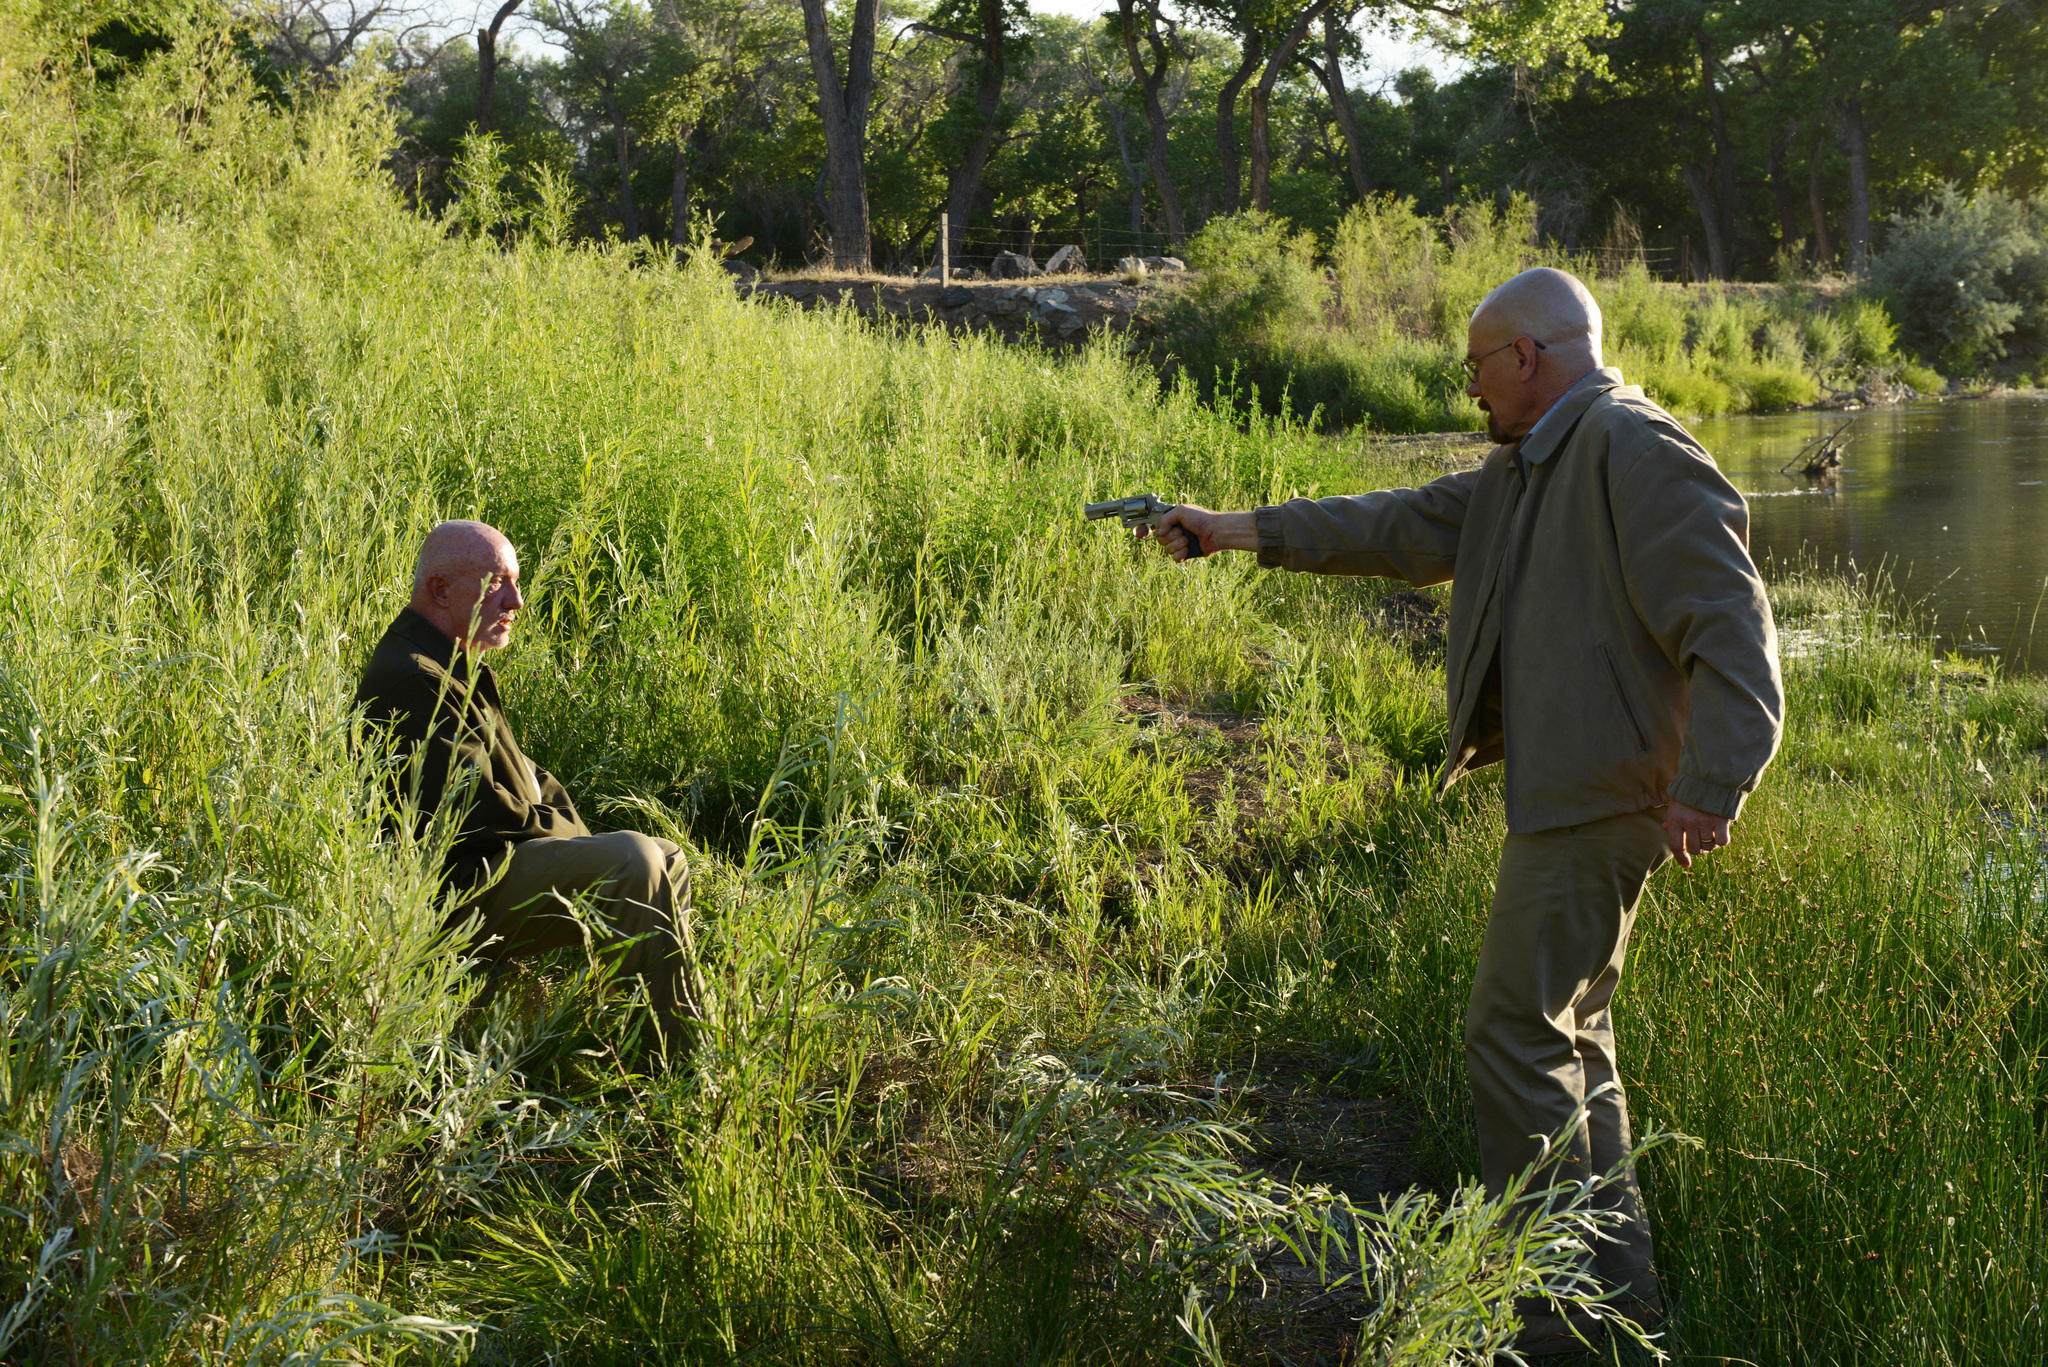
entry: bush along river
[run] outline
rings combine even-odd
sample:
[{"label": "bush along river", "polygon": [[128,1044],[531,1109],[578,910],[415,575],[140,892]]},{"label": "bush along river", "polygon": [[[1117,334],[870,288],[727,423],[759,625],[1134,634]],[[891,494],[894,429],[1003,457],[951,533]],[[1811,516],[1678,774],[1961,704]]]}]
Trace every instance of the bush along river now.
[{"label": "bush along river", "polygon": [[[2007,670],[2048,675],[2048,406],[2048,397],[2010,397],[1862,411],[1719,419],[1689,424],[1749,502],[1753,553],[1767,571],[1800,564],[1886,575],[1934,631],[1937,648],[1999,660]],[[1808,477],[1797,468],[1801,453],[1840,427],[1840,467],[1823,478]]]}]

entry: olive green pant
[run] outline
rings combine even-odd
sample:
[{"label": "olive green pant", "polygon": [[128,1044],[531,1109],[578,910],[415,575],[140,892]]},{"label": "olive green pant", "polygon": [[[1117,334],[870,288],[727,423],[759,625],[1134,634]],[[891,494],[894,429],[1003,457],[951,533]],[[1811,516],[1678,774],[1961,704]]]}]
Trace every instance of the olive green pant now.
[{"label": "olive green pant", "polygon": [[[580,837],[535,839],[517,844],[497,881],[464,910],[480,916],[475,953],[497,974],[515,958],[580,945],[616,951],[620,979],[641,978],[663,1035],[674,1043],[697,1013],[680,932],[690,906],[689,870],[680,848],[671,842],[630,831]],[[586,915],[574,914],[579,899]]]},{"label": "olive green pant", "polygon": [[[1649,876],[1669,858],[1661,808],[1572,827],[1507,837],[1468,1012],[1465,1039],[1468,1072],[1477,1114],[1484,1181],[1494,1195],[1541,1153],[1541,1137],[1557,1135],[1586,1096],[1606,1082],[1617,1086],[1588,1102],[1588,1124],[1562,1156],[1558,1178],[1578,1179],[1614,1170],[1632,1144],[1626,1102],[1618,1084],[1611,1007],[1639,902]],[[1662,1312],[1650,1234],[1635,1176],[1604,1188],[1602,1202],[1623,1215],[1612,1239],[1595,1244],[1595,1269],[1600,1279],[1651,1312]]]}]

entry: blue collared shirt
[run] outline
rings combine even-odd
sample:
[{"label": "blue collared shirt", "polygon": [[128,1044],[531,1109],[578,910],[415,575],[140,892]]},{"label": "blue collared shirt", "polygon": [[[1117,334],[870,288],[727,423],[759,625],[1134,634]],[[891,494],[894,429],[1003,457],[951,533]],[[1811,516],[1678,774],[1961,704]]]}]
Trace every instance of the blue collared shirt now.
[{"label": "blue collared shirt", "polygon": [[[1565,391],[1518,443],[1515,456],[1523,487],[1527,487],[1529,466],[1546,460],[1578,414],[1583,411],[1583,405],[1568,405],[1568,399],[1576,390],[1591,383],[1596,387],[1608,387],[1621,382],[1619,373],[1608,368],[1595,368],[1583,376]],[[1575,410],[1570,417],[1560,416],[1569,406]]]}]

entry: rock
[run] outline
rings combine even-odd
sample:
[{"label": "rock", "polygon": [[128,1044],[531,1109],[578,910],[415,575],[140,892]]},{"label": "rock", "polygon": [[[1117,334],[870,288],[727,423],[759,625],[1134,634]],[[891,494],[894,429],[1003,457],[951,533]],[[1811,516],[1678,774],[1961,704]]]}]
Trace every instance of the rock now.
[{"label": "rock", "polygon": [[1141,259],[1147,270],[1158,273],[1175,273],[1185,271],[1186,267],[1181,259],[1169,256],[1146,256]]},{"label": "rock", "polygon": [[916,275],[915,279],[922,282],[935,282],[941,280],[941,272],[939,266],[935,265]]},{"label": "rock", "polygon": [[758,269],[743,261],[736,258],[727,258],[720,263],[723,269],[734,278],[737,283],[743,286],[759,286],[762,275]]},{"label": "rock", "polygon": [[990,268],[990,277],[994,279],[1010,279],[1035,277],[1045,273],[1030,257],[1005,251],[997,254]]},{"label": "rock", "polygon": [[1117,269],[1119,274],[1126,276],[1143,276],[1148,271],[1143,259],[1137,256],[1125,256],[1119,260]]},{"label": "rock", "polygon": [[951,273],[953,279],[957,280],[978,281],[986,278],[980,270],[970,265],[963,265],[954,268]]},{"label": "rock", "polygon": [[1044,269],[1047,274],[1078,273],[1086,270],[1086,263],[1080,246],[1070,244],[1059,248],[1048,260]]},{"label": "rock", "polygon": [[937,299],[938,305],[943,308],[952,308],[971,303],[974,298],[973,292],[963,287],[955,285],[942,290]]}]

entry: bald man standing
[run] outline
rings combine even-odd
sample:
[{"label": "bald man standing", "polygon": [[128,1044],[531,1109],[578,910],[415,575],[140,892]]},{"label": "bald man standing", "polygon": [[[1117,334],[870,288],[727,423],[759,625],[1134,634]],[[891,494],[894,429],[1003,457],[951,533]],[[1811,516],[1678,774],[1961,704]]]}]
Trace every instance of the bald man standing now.
[{"label": "bald man standing", "polygon": [[[1777,749],[1784,710],[1773,622],[1748,546],[1746,505],[1691,434],[1602,360],[1600,310],[1581,282],[1565,272],[1537,268],[1501,284],[1472,314],[1464,370],[1496,444],[1481,465],[1422,486],[1222,514],[1186,505],[1163,518],[1158,534],[1167,552],[1250,550],[1265,567],[1453,585],[1448,640],[1449,747],[1438,793],[1475,769],[1504,760],[1507,836],[1466,1020],[1466,1052],[1487,1186],[1496,1193],[1589,1096],[1589,1134],[1565,1157],[1581,1177],[1614,1169],[1631,1143],[1625,1099],[1617,1083],[1611,1006],[1640,897],[1650,875],[1669,858],[1684,866],[1730,841],[1731,827]],[[1623,1222],[1594,1257],[1623,1314],[1652,1325],[1664,1315],[1647,1222],[1632,1175],[1608,1193]],[[1525,1316],[1524,1354],[1578,1351],[1599,1326],[1540,1313]]]},{"label": "bald man standing", "polygon": [[[470,893],[452,917],[457,924],[474,914],[481,921],[475,951],[497,974],[515,957],[586,943],[586,933],[617,951],[621,977],[643,979],[665,1043],[684,1044],[693,1010],[677,925],[689,908],[688,868],[676,844],[634,832],[590,833],[560,782],[524,757],[505,714],[494,672],[480,657],[509,643],[522,599],[516,550],[501,531],[477,521],[449,521],[432,529],[418,554],[410,603],[385,632],[369,661],[356,696],[369,719],[389,726],[407,763],[399,783],[425,816],[435,812],[452,786],[469,794],[463,821],[447,859],[447,884]],[[578,898],[599,918],[595,926],[573,914]]]}]

